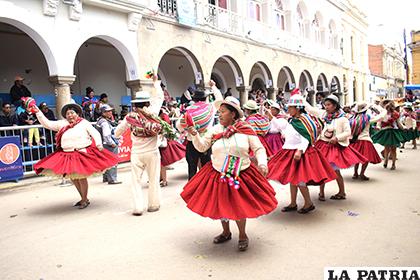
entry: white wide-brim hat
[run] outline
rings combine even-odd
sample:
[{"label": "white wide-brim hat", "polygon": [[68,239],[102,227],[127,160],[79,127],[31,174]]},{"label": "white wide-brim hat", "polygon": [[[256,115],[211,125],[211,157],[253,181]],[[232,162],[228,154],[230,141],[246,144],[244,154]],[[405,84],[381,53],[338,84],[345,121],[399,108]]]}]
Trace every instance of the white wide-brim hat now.
[{"label": "white wide-brim hat", "polygon": [[257,103],[255,102],[257,101],[252,100],[248,100],[243,106],[244,109],[247,109],[252,111],[259,110],[259,107]]},{"label": "white wide-brim hat", "polygon": [[239,118],[242,118],[244,115],[243,111],[241,109],[239,100],[232,96],[228,96],[223,100],[219,100],[214,102],[215,107],[218,111],[220,107],[220,106],[224,104],[230,105],[231,106],[238,112],[239,116]]},{"label": "white wide-brim hat", "polygon": [[365,102],[356,102],[353,109],[355,113],[361,113],[365,112],[369,109],[369,105]]},{"label": "white wide-brim hat", "polygon": [[151,97],[149,92],[147,91],[137,91],[135,95],[135,99],[131,100],[131,103],[139,103],[150,102]]},{"label": "white wide-brim hat", "polygon": [[273,102],[270,106],[270,108],[274,108],[278,110],[281,110],[281,108],[279,104],[275,102]]}]

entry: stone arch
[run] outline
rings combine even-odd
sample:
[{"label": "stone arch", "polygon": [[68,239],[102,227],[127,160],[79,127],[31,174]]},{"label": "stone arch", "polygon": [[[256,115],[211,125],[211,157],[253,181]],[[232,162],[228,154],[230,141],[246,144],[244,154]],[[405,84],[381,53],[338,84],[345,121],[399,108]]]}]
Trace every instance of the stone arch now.
[{"label": "stone arch", "polygon": [[330,87],[331,93],[342,94],[342,91],[340,82],[337,76],[334,76],[331,81]]},{"label": "stone arch", "polygon": [[277,81],[277,86],[280,92],[280,90],[283,92],[290,92],[291,88],[296,84],[295,79],[293,74],[291,70],[288,66],[283,66],[285,67],[282,67],[279,73]]},{"label": "stone arch", "polygon": [[299,89],[300,89],[302,93],[306,94],[306,92],[308,93],[307,96],[307,100],[311,105],[315,104],[315,96],[314,85],[312,77],[308,70],[304,70],[301,74],[299,80]]},{"label": "stone arch", "polygon": [[304,70],[301,74],[299,80],[299,89],[303,92],[308,89],[311,90],[313,90],[314,85],[312,77],[308,70]]},{"label": "stone arch", "polygon": [[263,81],[266,88],[264,90],[273,86],[273,81],[271,72],[268,67],[264,62],[260,61],[259,61],[255,63],[251,69],[251,71],[249,77],[250,85],[252,85],[255,79],[259,78]]},{"label": "stone arch", "polygon": [[[82,43],[77,52],[73,64],[73,72],[76,77],[76,79],[72,86],[74,93],[74,99],[78,102],[82,101],[78,99],[84,97],[86,87],[93,87],[96,97],[105,92],[108,96],[109,102],[116,110],[120,110],[120,105],[128,105],[131,97],[126,85],[127,80],[137,79],[138,75],[135,61],[129,50],[117,40],[104,36],[95,36],[90,38]],[[97,73],[100,68],[100,74]]]},{"label": "stone arch", "polygon": [[35,30],[28,25],[18,20],[5,17],[0,17],[0,22],[8,24],[22,31],[30,37],[40,49],[44,57],[48,67],[49,75],[53,75],[57,74],[58,70],[57,63],[52,51],[46,40]]},{"label": "stone arch", "polygon": [[93,35],[86,39],[79,47],[76,52],[76,55],[73,57],[76,57],[77,53],[84,44],[88,41],[95,38],[98,38],[107,42],[117,49],[117,50],[122,57],[125,63],[126,69],[127,80],[134,80],[139,78],[140,76],[138,72],[138,70],[135,58],[131,51],[119,40],[118,39],[108,35]]},{"label": "stone arch", "polygon": [[240,67],[236,60],[229,56],[225,55],[220,57],[214,62],[211,73],[211,77],[216,76],[220,80],[219,85],[216,80],[216,84],[220,90],[225,93],[229,87],[232,93],[235,97],[239,98],[239,93],[236,87],[240,87],[244,85],[244,78]]},{"label": "stone arch", "polygon": [[204,85],[202,68],[194,54],[190,51],[183,47],[173,47],[165,52],[160,59],[158,66],[158,74],[165,78],[167,88],[172,97],[179,97],[186,91],[188,87],[193,85],[203,87]]},{"label": "stone arch", "polygon": [[316,91],[323,94],[323,95],[328,94],[329,90],[330,87],[327,79],[324,73],[320,73],[317,80]]}]

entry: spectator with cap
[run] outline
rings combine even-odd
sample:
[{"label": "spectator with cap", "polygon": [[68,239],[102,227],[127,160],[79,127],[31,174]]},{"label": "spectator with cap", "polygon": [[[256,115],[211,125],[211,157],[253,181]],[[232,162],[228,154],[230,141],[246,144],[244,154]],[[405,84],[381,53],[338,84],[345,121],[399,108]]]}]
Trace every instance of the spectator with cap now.
[{"label": "spectator with cap", "polygon": [[99,101],[95,98],[94,93],[94,89],[90,86],[86,88],[86,95],[87,96],[83,97],[82,104],[84,116],[87,120],[92,121],[94,118],[94,111],[96,104]]},{"label": "spectator with cap", "polygon": [[11,87],[10,92],[11,100],[13,104],[17,107],[21,104],[21,98],[24,97],[31,97],[31,93],[27,87],[23,84],[24,78],[23,78],[19,75],[15,77],[14,85]]},{"label": "spectator with cap", "polygon": [[[118,155],[118,146],[119,142],[114,133],[117,123],[113,121],[113,116],[112,114],[114,109],[107,104],[105,104],[100,108],[101,112],[101,116],[98,120],[96,126],[100,133],[102,137],[102,142],[105,149],[117,155]],[[117,164],[110,169],[106,170],[103,174],[103,182],[107,182],[109,184],[121,184],[121,182],[117,180]]]},{"label": "spectator with cap", "polygon": [[105,93],[101,93],[99,101],[95,104],[94,115],[94,120],[95,120],[99,119],[102,115],[101,108],[106,104],[108,104],[108,95]]},{"label": "spectator with cap", "polygon": [[45,115],[48,120],[53,120],[53,121],[57,120],[52,110],[50,110],[46,102],[41,102],[39,106],[39,108],[44,115]]},{"label": "spectator with cap", "polygon": [[2,106],[2,111],[0,111],[0,127],[13,126],[17,126],[18,124],[18,119],[16,115],[12,110],[11,105],[9,102],[4,102]]}]

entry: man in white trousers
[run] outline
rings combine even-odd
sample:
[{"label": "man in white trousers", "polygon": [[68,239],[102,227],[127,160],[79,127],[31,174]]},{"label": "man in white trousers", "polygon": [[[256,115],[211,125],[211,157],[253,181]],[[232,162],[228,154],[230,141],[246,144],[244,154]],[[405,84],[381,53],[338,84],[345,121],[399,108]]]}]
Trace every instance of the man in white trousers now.
[{"label": "man in white trousers", "polygon": [[136,92],[136,98],[131,101],[133,109],[116,128],[115,135],[119,138],[127,129],[131,130],[132,147],[131,152],[131,159],[132,187],[134,202],[133,216],[141,216],[145,210],[141,183],[141,179],[144,171],[146,171],[149,179],[148,198],[148,203],[147,212],[157,212],[160,208],[161,191],[159,181],[161,164],[160,159],[158,135],[158,125],[152,121],[158,114],[164,99],[164,95],[156,75],[153,78],[154,87],[151,92],[143,91]]}]

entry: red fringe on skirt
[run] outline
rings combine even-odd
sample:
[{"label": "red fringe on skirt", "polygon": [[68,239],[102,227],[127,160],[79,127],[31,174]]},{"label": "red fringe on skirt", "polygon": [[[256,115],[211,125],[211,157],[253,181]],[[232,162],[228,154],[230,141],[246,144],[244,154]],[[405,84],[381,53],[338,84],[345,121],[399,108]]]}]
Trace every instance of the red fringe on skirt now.
[{"label": "red fringe on skirt", "polygon": [[318,140],[315,145],[316,148],[318,148],[322,155],[326,158],[329,163],[337,166],[338,168],[343,169],[348,168],[356,164],[361,163],[365,163],[369,160],[361,154],[350,146],[345,147],[338,144],[330,144],[322,140]]},{"label": "red fringe on skirt", "polygon": [[249,168],[241,171],[239,181],[240,182],[239,189],[237,189],[220,180],[220,172],[216,171],[209,161],[185,186],[181,196],[187,204],[187,207],[197,214],[214,219],[220,219],[224,218],[232,220],[238,220],[246,218],[255,218],[269,213],[276,209],[277,205],[277,201],[275,197],[275,191],[265,177],[259,172],[255,166],[251,164]]},{"label": "red fringe on skirt", "polygon": [[185,146],[177,141],[173,140],[168,140],[167,145],[166,147],[160,148],[159,147],[161,158],[161,165],[163,166],[167,166],[172,164],[184,158],[185,156],[186,150],[186,146]]},{"label": "red fringe on skirt", "polygon": [[372,142],[365,140],[358,140],[355,142],[350,144],[350,146],[361,154],[368,159],[369,163],[376,164],[381,163],[381,158],[375,148]]},{"label": "red fringe on skirt", "polygon": [[290,183],[297,186],[300,183],[306,183],[306,185],[320,185],[333,180],[336,179],[336,173],[323,155],[314,147],[310,146],[302,156],[300,160],[294,160],[294,155],[296,150],[283,149],[276,154],[268,163],[269,173],[267,177],[270,179],[278,181],[284,185]]},{"label": "red fringe on skirt", "polygon": [[81,150],[70,152],[65,152],[61,150],[55,152],[42,159],[34,165],[34,167],[36,174],[53,175],[74,178],[86,178],[96,173],[100,173],[118,164],[118,160],[117,155],[114,154],[105,149],[100,151],[92,145],[86,148],[86,152]]},{"label": "red fringe on skirt", "polygon": [[265,140],[268,145],[271,149],[274,154],[281,150],[284,143],[284,141],[280,133],[269,133],[265,136]]}]

